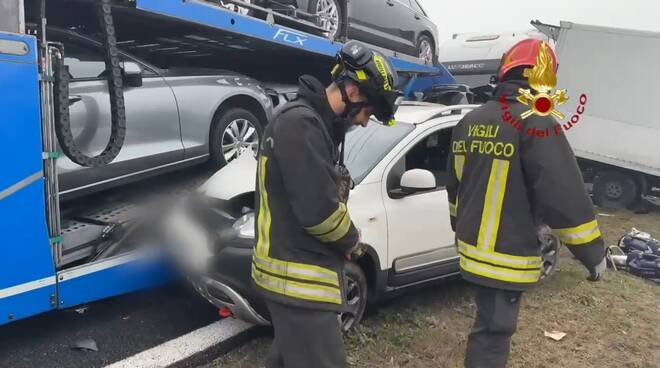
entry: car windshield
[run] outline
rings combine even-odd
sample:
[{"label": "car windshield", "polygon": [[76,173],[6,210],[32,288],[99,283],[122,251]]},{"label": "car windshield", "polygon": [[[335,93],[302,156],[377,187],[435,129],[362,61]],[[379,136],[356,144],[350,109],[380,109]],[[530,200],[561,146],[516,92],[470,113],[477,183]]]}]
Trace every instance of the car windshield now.
[{"label": "car windshield", "polygon": [[370,122],[367,127],[363,128],[358,127],[347,134],[346,139],[345,163],[351,174],[356,184],[359,184],[369,173],[385,156],[392,148],[414,129],[414,125],[405,123],[399,123],[392,127],[387,127],[375,122]]}]

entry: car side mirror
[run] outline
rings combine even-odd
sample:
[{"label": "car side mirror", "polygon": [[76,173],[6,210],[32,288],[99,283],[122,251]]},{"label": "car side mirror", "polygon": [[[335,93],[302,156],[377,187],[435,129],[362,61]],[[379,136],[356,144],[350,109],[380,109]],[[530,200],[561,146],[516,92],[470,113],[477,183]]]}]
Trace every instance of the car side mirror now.
[{"label": "car side mirror", "polygon": [[143,84],[142,73],[142,69],[140,65],[136,63],[131,61],[126,61],[128,62],[124,62],[123,73],[124,71],[124,81],[127,86],[134,87],[141,87]]},{"label": "car side mirror", "polygon": [[411,195],[436,189],[436,179],[431,171],[420,169],[414,169],[407,171],[401,176],[400,187],[389,192],[390,196],[395,199],[399,199]]}]

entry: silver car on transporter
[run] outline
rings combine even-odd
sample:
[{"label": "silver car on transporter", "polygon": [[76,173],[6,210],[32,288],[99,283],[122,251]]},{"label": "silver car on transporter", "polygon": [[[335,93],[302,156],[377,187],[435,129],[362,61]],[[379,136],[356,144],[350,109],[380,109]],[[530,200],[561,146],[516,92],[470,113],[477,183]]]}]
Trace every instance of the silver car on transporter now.
[{"label": "silver car on transporter", "polygon": [[[232,72],[208,69],[160,69],[122,51],[121,56],[124,75],[124,89],[126,112],[126,139],[119,155],[110,165],[96,168],[83,168],[65,157],[58,160],[61,198],[67,199],[210,160],[220,167],[243,154],[250,153],[257,149],[259,134],[272,116],[273,102],[265,89],[254,79]],[[69,30],[48,28],[48,41],[61,43],[64,48],[64,63],[68,68],[71,79],[69,86],[69,106],[71,126],[76,145],[89,154],[98,154],[105,146],[110,136],[111,117],[104,58],[100,42]]]}]

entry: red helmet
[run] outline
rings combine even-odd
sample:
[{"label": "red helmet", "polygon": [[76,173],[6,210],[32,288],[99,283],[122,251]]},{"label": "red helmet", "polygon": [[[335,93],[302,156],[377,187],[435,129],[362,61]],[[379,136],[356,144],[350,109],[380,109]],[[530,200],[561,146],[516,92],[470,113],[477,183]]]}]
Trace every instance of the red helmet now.
[{"label": "red helmet", "polygon": [[[545,41],[539,39],[529,38],[521,41],[517,43],[503,56],[501,65],[498,74],[498,79],[501,83],[505,74],[512,70],[514,68],[522,66],[528,66],[533,67],[536,63],[541,46]],[[558,68],[558,64],[556,55],[554,51],[551,47],[548,47],[553,60],[553,68],[556,74]]]}]

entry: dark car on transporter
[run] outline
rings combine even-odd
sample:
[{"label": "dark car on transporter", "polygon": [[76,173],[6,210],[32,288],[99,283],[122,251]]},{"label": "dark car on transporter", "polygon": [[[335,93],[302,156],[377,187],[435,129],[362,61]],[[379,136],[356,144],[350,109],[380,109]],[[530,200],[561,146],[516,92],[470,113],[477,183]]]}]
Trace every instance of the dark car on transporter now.
[{"label": "dark car on transporter", "polygon": [[[339,39],[344,38],[358,40],[383,48],[421,58],[427,64],[436,64],[437,50],[438,30],[418,0],[355,0],[351,1],[343,0],[241,0],[242,2],[265,7],[282,9],[282,6],[291,6],[317,16],[316,23],[326,31],[331,39]],[[240,7],[230,2],[223,2],[225,7],[243,14],[251,14],[250,9]]]}]

